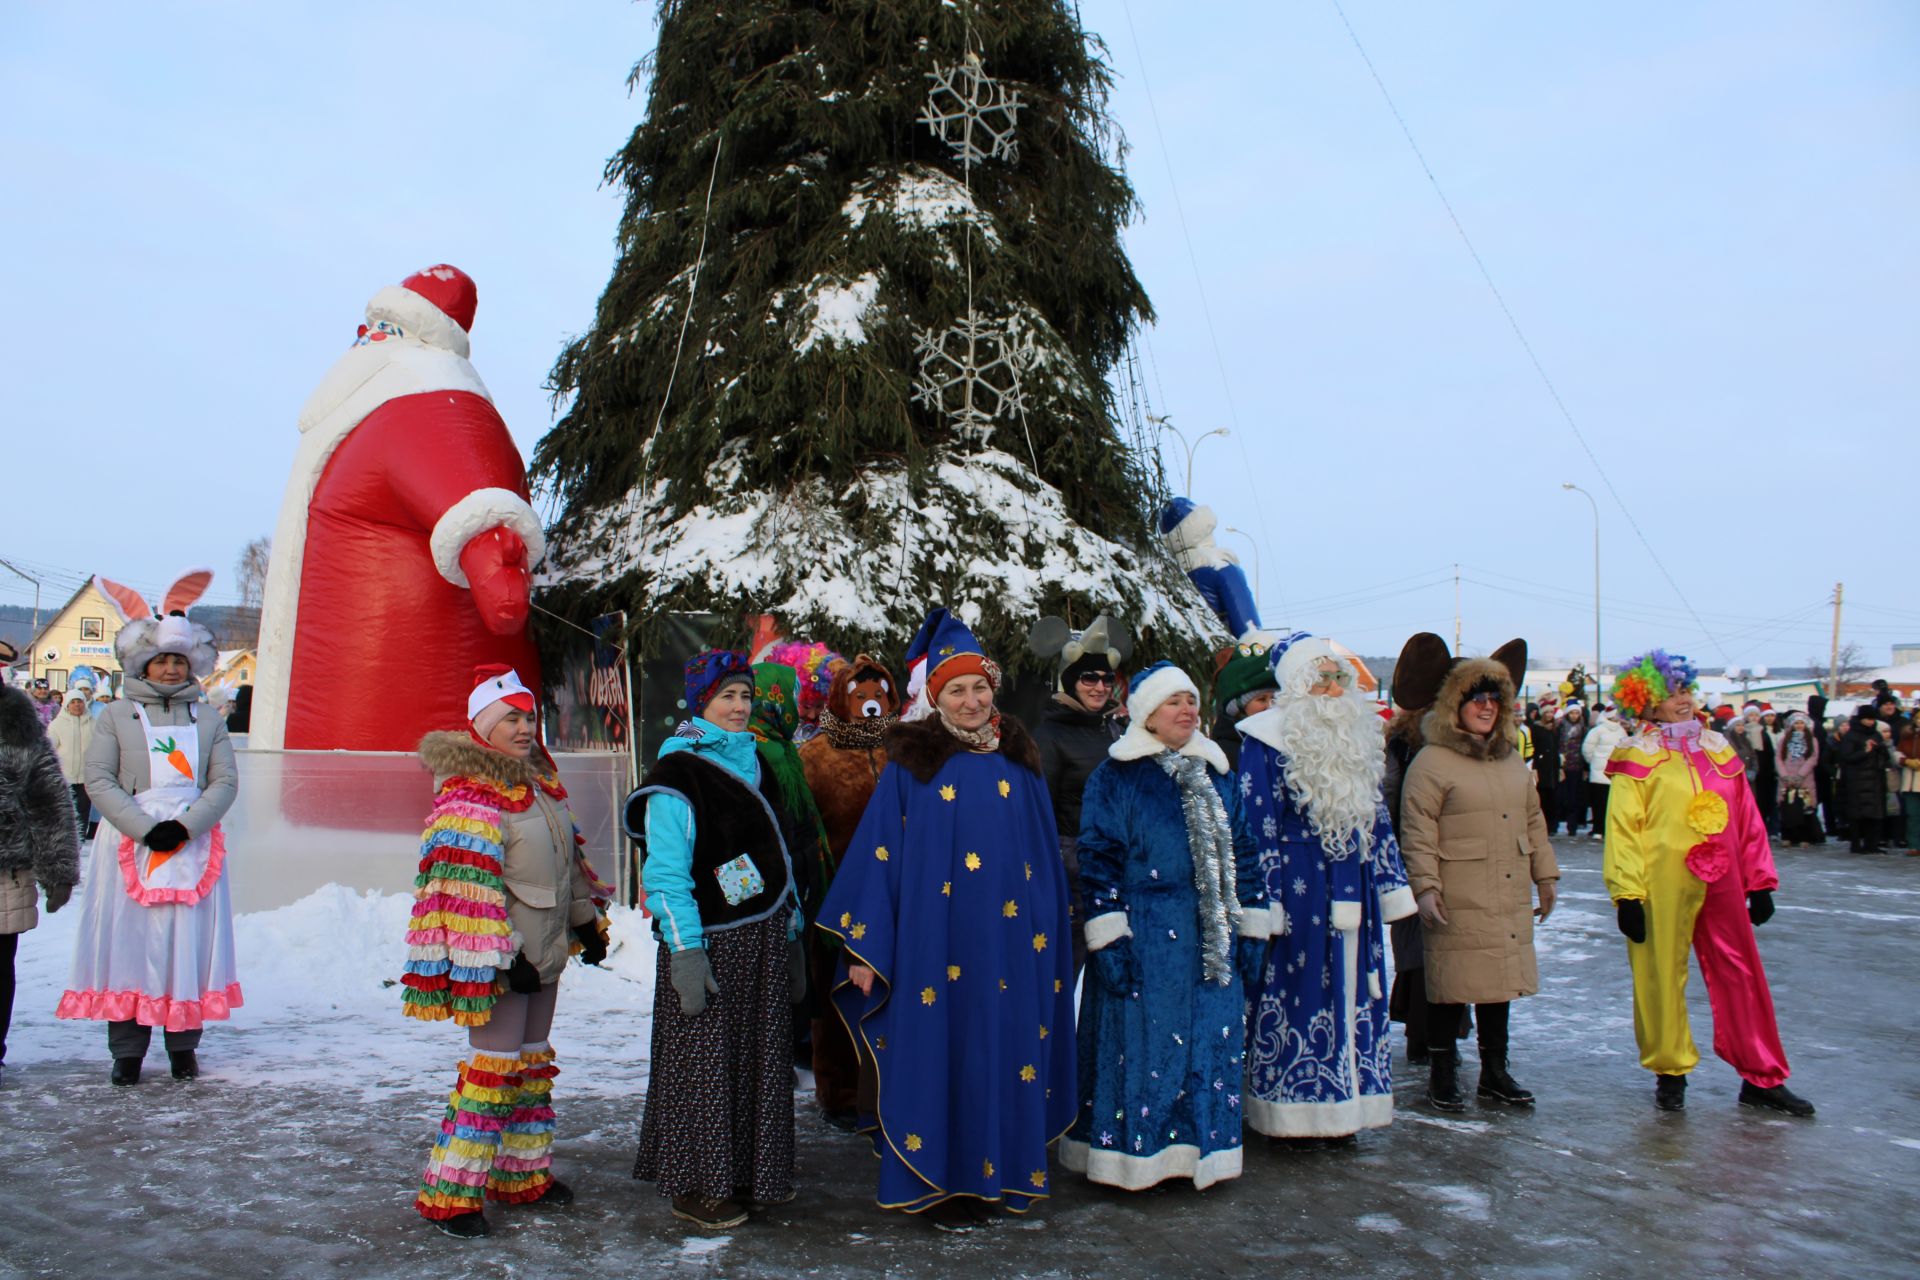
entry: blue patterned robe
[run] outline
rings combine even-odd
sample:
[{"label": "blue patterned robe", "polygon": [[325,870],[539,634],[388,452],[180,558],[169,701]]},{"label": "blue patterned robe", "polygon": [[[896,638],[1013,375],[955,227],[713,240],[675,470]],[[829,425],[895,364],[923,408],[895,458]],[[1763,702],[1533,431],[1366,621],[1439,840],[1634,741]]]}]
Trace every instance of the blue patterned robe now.
[{"label": "blue patterned robe", "polygon": [[1247,1121],[1258,1132],[1277,1137],[1337,1137],[1390,1123],[1393,1110],[1388,1004],[1385,991],[1384,923],[1414,914],[1415,905],[1384,801],[1378,807],[1368,848],[1352,837],[1343,856],[1330,857],[1287,785],[1284,757],[1260,738],[1260,716],[1244,721],[1239,775],[1269,894],[1286,915],[1286,934],[1275,940],[1251,1016]]},{"label": "blue patterned robe", "polygon": [[[1169,1178],[1191,1178],[1198,1189],[1241,1173],[1242,1100],[1246,1025],[1245,997],[1237,966],[1226,985],[1203,980],[1195,870],[1178,783],[1152,758],[1109,758],[1091,773],[1083,796],[1079,857],[1089,947],[1096,952],[1128,930],[1142,986],[1137,996],[1115,996],[1097,979],[1092,960],[1083,982],[1079,1039],[1080,1111],[1060,1150],[1062,1164],[1104,1184],[1139,1190]],[[1267,898],[1239,792],[1218,748],[1207,742],[1219,761],[1208,775],[1222,799],[1234,834],[1235,894],[1242,907],[1240,937],[1266,938],[1272,930]]]},{"label": "blue patterned robe", "polygon": [[[819,926],[845,941],[832,998],[863,1057],[874,1062],[879,1084],[877,1117],[865,1117],[880,1161],[877,1199],[881,1206],[919,1213],[959,1194],[1000,1203],[1011,1212],[1024,1212],[1050,1193],[1048,1147],[1071,1123],[1074,1101],[1071,943],[1065,875],[1048,794],[1040,776],[1003,755],[959,751],[924,784],[897,761],[887,764],[822,906]],[[846,976],[847,957],[877,971],[871,995],[862,995]]]}]

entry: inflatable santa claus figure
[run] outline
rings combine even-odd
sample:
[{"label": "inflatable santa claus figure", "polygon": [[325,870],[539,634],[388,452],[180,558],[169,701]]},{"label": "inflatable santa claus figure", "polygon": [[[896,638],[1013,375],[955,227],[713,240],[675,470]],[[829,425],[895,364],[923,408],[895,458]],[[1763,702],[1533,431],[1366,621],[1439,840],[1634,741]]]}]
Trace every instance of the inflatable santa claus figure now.
[{"label": "inflatable santa claus figure", "polygon": [[426,732],[464,724],[471,669],[484,663],[506,664],[533,681],[539,666],[527,625],[530,570],[545,550],[541,524],[530,506],[523,460],[467,354],[477,295],[472,279],[450,265],[428,267],[372,297],[355,343],[332,368],[301,412],[299,445],[274,540],[265,596],[250,745],[260,748],[412,751]]}]

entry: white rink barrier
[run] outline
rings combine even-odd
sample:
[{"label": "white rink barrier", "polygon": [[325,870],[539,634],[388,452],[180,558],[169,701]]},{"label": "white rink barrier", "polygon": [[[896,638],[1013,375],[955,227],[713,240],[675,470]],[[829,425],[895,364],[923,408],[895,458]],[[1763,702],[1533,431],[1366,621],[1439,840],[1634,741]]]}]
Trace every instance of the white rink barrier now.
[{"label": "white rink barrier", "polygon": [[[330,883],[361,890],[410,893],[417,870],[421,833],[432,803],[432,777],[414,754],[400,752],[272,751],[248,749],[244,736],[235,737],[239,795],[224,822],[234,907],[237,912],[265,911],[291,903]],[[589,858],[600,876],[627,894],[627,841],[617,817],[631,784],[629,755],[579,752],[554,756]]]}]

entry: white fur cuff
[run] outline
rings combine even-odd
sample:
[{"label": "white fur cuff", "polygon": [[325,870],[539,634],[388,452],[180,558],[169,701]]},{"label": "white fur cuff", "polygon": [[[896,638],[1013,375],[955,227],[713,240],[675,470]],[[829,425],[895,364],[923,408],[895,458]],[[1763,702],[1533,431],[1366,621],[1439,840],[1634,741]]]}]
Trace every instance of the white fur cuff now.
[{"label": "white fur cuff", "polygon": [[1100,950],[1118,940],[1132,937],[1128,915],[1124,912],[1108,912],[1094,917],[1087,922],[1084,929],[1086,945],[1089,952]]},{"label": "white fur cuff", "polygon": [[1402,885],[1381,896],[1380,902],[1383,919],[1389,923],[1412,916],[1417,913],[1417,904],[1412,888]]},{"label": "white fur cuff", "polygon": [[1340,932],[1351,932],[1359,929],[1362,919],[1362,907],[1358,901],[1336,901],[1331,905],[1330,918],[1331,927]]},{"label": "white fur cuff", "polygon": [[539,563],[545,552],[544,533],[537,516],[526,500],[510,490],[495,487],[477,490],[464,497],[439,518],[430,537],[430,549],[436,568],[444,579],[456,586],[464,588],[470,585],[460,562],[461,553],[474,537],[492,528],[505,526],[520,536],[527,546],[529,569]]},{"label": "white fur cuff", "polygon": [[1261,939],[1271,938],[1282,931],[1274,927],[1284,919],[1284,915],[1276,916],[1275,909],[1267,906],[1242,908],[1239,935],[1244,938]]}]

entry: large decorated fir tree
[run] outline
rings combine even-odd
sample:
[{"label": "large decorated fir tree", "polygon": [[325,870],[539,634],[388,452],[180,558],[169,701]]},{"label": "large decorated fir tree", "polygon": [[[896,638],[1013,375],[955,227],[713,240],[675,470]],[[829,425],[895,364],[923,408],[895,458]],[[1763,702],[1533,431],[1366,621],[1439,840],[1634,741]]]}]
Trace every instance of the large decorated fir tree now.
[{"label": "large decorated fir tree", "polygon": [[774,611],[794,633],[895,653],[931,604],[946,604],[974,624],[991,651],[1016,662],[1035,616],[1115,610],[1142,632],[1147,649],[1193,658],[1220,627],[1152,535],[1159,467],[1122,442],[1107,374],[1151,310],[1118,237],[1135,204],[1104,109],[1109,74],[1062,0],[664,0],[657,50],[634,74],[648,83],[648,113],[606,172],[627,193],[616,265],[590,331],[567,346],[552,375],[562,416],[535,451],[535,478],[560,500],[550,543],[551,599],[566,613],[625,608],[639,621],[666,611]]}]

